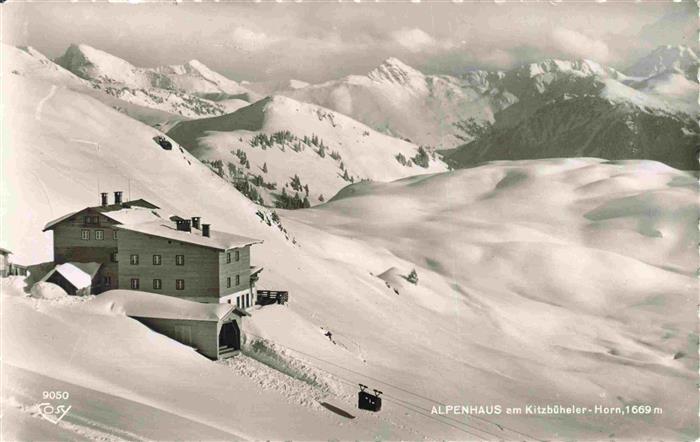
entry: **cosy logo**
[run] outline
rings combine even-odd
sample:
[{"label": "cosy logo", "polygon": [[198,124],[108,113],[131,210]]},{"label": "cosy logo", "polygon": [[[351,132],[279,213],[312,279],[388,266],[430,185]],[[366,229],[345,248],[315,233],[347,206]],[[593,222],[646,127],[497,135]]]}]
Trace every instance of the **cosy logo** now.
[{"label": "cosy logo", "polygon": [[[40,415],[46,420],[54,424],[58,424],[67,414],[73,406],[62,404],[57,404],[54,402],[43,402],[38,404]],[[42,396],[43,400],[61,401],[67,401],[70,396],[68,392],[62,391],[43,391]]]}]

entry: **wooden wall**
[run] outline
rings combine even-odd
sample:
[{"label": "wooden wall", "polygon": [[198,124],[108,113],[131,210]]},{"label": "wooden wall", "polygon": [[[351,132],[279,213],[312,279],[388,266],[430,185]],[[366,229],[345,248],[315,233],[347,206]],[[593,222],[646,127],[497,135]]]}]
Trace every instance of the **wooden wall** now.
[{"label": "wooden wall", "polygon": [[[241,291],[250,289],[250,260],[251,262],[250,246],[237,249],[232,249],[219,253],[219,264],[220,268],[219,281],[219,288],[220,286],[219,296],[222,297],[236,293]],[[237,250],[240,252],[240,260],[235,262],[235,252]],[[227,263],[227,253],[231,253],[231,263]],[[227,288],[227,278],[231,277],[231,287]],[[236,275],[240,276],[240,284],[236,286]]]},{"label": "wooden wall", "polygon": [[[110,277],[112,282],[111,287],[102,287],[103,280],[97,282],[94,288],[97,293],[102,290],[118,288],[118,264],[111,261],[111,254],[117,252],[117,242],[114,238],[115,223],[95,210],[87,209],[60,223],[53,228],[54,255],[54,263],[59,264],[70,262],[95,262],[102,263],[101,276]],[[99,216],[99,224],[84,224],[84,216]],[[90,240],[83,240],[80,233],[84,229],[90,230]],[[95,233],[98,229],[104,232],[104,240],[95,240]]]},{"label": "wooden wall", "polygon": [[218,335],[220,327],[219,323],[215,321],[204,321],[154,318],[132,317],[153,330],[184,344],[195,348],[201,353],[207,357],[214,360],[218,359]]},{"label": "wooden wall", "polygon": [[[219,302],[219,251],[209,248],[125,230],[120,230],[118,258],[119,262],[119,286],[123,289],[131,289],[131,278],[139,278],[141,291],[151,292],[203,302]],[[139,254],[139,265],[130,265],[130,258],[132,254]],[[183,279],[185,283],[185,290],[176,290],[176,279]],[[153,279],[161,279],[163,287],[159,290],[153,289]],[[184,266],[176,265],[176,255],[185,255]],[[161,255],[161,265],[153,265],[153,255]]]}]

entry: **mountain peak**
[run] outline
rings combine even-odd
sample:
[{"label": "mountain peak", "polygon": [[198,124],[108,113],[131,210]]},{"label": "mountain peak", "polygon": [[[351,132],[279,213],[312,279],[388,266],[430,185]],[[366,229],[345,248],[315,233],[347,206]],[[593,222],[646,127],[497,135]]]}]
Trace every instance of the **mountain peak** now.
[{"label": "mountain peak", "polygon": [[54,61],[58,64],[82,78],[94,80],[113,82],[119,82],[130,84],[133,82],[137,68],[128,62],[120,58],[108,53],[85,44],[71,44],[63,55],[59,57]]},{"label": "mountain peak", "polygon": [[210,69],[203,63],[196,59],[192,59],[186,63],[187,66],[195,70],[200,71],[210,71]]},{"label": "mountain peak", "polygon": [[380,81],[386,81],[394,83],[405,84],[414,83],[417,81],[424,82],[424,75],[419,71],[406,64],[397,58],[393,57],[390,57],[385,60],[376,68],[369,73],[368,77],[373,80]]}]

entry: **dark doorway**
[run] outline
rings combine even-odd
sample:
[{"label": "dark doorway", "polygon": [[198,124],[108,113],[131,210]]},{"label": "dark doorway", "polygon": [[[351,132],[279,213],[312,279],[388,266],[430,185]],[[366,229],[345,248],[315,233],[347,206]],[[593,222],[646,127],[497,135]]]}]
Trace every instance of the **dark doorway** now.
[{"label": "dark doorway", "polygon": [[232,321],[233,322],[224,323],[221,328],[219,335],[219,347],[220,351],[225,350],[240,350],[240,330],[236,322]]}]

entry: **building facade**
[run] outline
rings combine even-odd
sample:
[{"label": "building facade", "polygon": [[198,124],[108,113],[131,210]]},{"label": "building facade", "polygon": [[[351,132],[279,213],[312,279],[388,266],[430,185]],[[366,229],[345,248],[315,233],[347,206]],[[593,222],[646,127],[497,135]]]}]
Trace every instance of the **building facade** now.
[{"label": "building facade", "polygon": [[118,288],[117,237],[118,233],[115,227],[118,223],[96,208],[86,208],[45,229],[46,230],[53,230],[54,248],[54,264],[62,264],[70,262],[87,263],[102,263],[101,280],[95,282],[92,293]]},{"label": "building facade", "polygon": [[175,222],[161,222],[143,224],[118,226],[119,287],[169,295],[188,300],[201,302],[228,303],[244,309],[249,308],[255,304],[255,281],[250,263],[250,246],[261,241],[227,233],[190,227],[189,230],[178,230]]},{"label": "building facade", "polygon": [[167,217],[157,212],[158,207],[142,199],[122,203],[121,192],[115,192],[114,203],[108,204],[107,194],[103,192],[100,206],[86,208],[64,216],[47,224],[43,231],[53,230],[54,240],[54,261],[56,265],[67,263],[102,263],[99,281],[93,282],[92,293],[115,289],[137,290],[172,296],[187,300],[210,303],[227,303],[245,309],[255,305],[255,281],[262,268],[251,268],[250,246],[262,241],[210,229],[209,224],[200,224],[200,217],[184,218],[177,216]]},{"label": "building facade", "polygon": [[117,261],[118,241],[118,232],[115,226],[127,223],[142,222],[159,218],[155,210],[159,208],[150,202],[140,199],[133,201],[123,201],[121,191],[115,191],[113,203],[108,202],[108,193],[101,193],[101,205],[89,207],[63,216],[50,222],[44,227],[43,231],[53,231],[54,263],[58,265],[69,262],[82,263],[101,263],[100,281],[96,281],[92,289],[93,294],[107,290],[119,288],[118,281],[119,266]]}]

